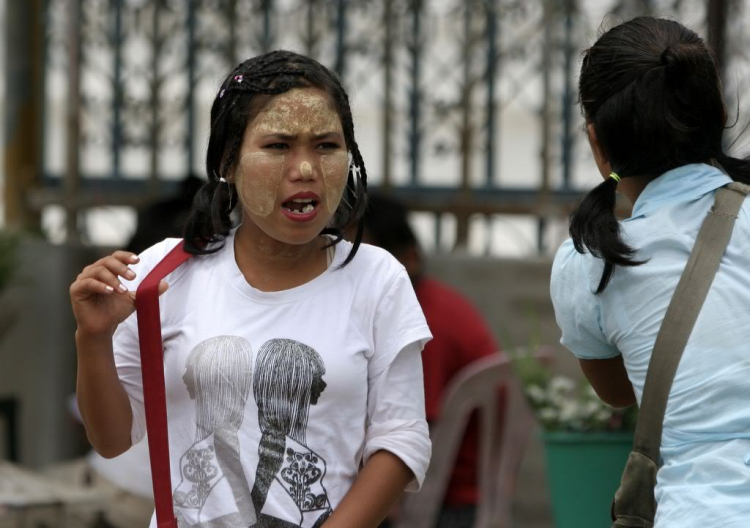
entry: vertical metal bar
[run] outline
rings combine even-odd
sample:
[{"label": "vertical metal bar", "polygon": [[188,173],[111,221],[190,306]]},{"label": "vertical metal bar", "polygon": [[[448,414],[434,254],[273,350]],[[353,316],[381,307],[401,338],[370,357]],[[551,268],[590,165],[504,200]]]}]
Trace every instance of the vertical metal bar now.
[{"label": "vertical metal bar", "polygon": [[273,44],[273,37],[271,29],[271,19],[273,8],[273,0],[263,0],[262,5],[263,26],[262,47],[263,54],[270,51]]},{"label": "vertical metal bar", "polygon": [[[541,174],[540,203],[549,203],[550,185],[550,153],[552,120],[551,95],[551,76],[553,44],[552,38],[554,18],[554,0],[545,0],[543,20],[543,41],[541,63],[542,72],[543,98],[541,114],[542,143],[540,153]],[[537,250],[541,255],[544,250],[544,234],[547,222],[542,212],[538,217]]]},{"label": "vertical metal bar", "polygon": [[410,48],[411,62],[411,86],[409,96],[410,119],[409,138],[410,160],[410,181],[412,185],[417,185],[419,181],[421,146],[420,142],[421,134],[421,89],[420,85],[421,79],[421,64],[423,48],[421,29],[421,21],[423,9],[423,0],[411,0],[412,30],[412,40]]},{"label": "vertical metal bar", "polygon": [[317,53],[317,34],[315,28],[315,13],[317,0],[307,0],[306,32],[305,41],[306,54],[311,57],[315,57]]},{"label": "vertical metal bar", "polygon": [[335,71],[340,78],[343,78],[345,74],[346,58],[347,53],[346,38],[347,29],[346,18],[347,13],[346,8],[346,0],[338,0],[337,14],[337,41]]},{"label": "vertical metal bar", "polygon": [[441,246],[442,238],[442,214],[438,212],[439,213],[434,213],[434,218],[435,222],[434,227],[435,253],[439,254],[444,252]]},{"label": "vertical metal bar", "polygon": [[81,240],[78,228],[78,206],[76,202],[77,195],[80,184],[80,154],[79,150],[80,138],[80,110],[81,100],[80,87],[81,65],[81,13],[82,9],[81,0],[72,0],[68,13],[68,69],[69,73],[67,111],[67,143],[66,170],[64,196],[66,215],[66,238],[69,243],[77,243]]},{"label": "vertical metal bar", "polygon": [[159,30],[160,22],[160,11],[162,0],[156,0],[153,4],[152,33],[151,90],[151,119],[150,142],[151,149],[150,164],[150,170],[148,186],[148,192],[152,197],[156,195],[158,191],[158,185],[159,139],[161,126],[159,113],[160,103],[159,98],[161,82],[159,67],[159,61],[161,54],[162,41]]},{"label": "vertical metal bar", "polygon": [[707,11],[708,45],[713,50],[718,70],[723,79],[726,62],[726,36],[729,0],[708,0]]},{"label": "vertical metal bar", "polygon": [[383,44],[384,54],[383,62],[384,76],[383,127],[382,131],[383,135],[382,168],[383,174],[382,186],[386,189],[389,189],[391,184],[391,165],[392,101],[393,64],[392,21],[392,0],[384,0],[384,12],[383,17],[384,31],[384,40]]},{"label": "vertical metal bar", "polygon": [[[473,2],[465,2],[464,7],[464,36],[462,56],[463,64],[463,82],[461,99],[462,121],[460,132],[461,158],[461,194],[465,202],[470,199],[470,186],[472,167],[472,147],[473,141],[472,102],[473,82],[471,69],[473,50],[473,37],[471,29]],[[456,249],[464,249],[468,246],[469,230],[469,215],[462,211],[456,214]]]},{"label": "vertical metal bar", "polygon": [[549,190],[550,178],[550,146],[551,126],[552,122],[550,98],[551,94],[551,70],[552,66],[551,55],[553,50],[551,33],[553,29],[553,0],[545,0],[544,4],[543,33],[543,40],[541,62],[542,88],[543,92],[542,97],[541,119],[542,143],[540,152],[541,172],[541,189],[544,193]]},{"label": "vertical metal bar", "polygon": [[25,228],[35,231],[40,229],[40,214],[32,210],[28,202],[29,192],[37,187],[43,171],[43,130],[46,45],[44,37],[45,13],[45,1],[33,0],[26,2],[5,2],[5,31],[2,36],[5,44],[5,70],[3,74],[6,89],[4,102],[5,110],[3,118],[4,140],[3,158],[5,179],[3,189],[5,224],[10,227]]},{"label": "vertical metal bar", "polygon": [[237,51],[237,0],[229,0],[226,8],[228,31],[229,37],[226,46],[226,57],[229,64],[229,68],[233,68],[238,64]]},{"label": "vertical metal bar", "polygon": [[564,189],[570,187],[573,159],[573,153],[574,139],[572,122],[573,94],[573,59],[574,49],[573,45],[574,33],[574,12],[576,8],[576,0],[565,0],[565,28],[564,61],[563,81],[564,85],[562,104],[562,123],[563,127],[562,134],[562,180]]},{"label": "vertical metal bar", "polygon": [[486,226],[486,231],[487,235],[486,242],[484,250],[485,256],[490,256],[492,253],[492,248],[494,228],[494,220],[493,215],[489,214],[485,215],[484,219]]},{"label": "vertical metal bar", "polygon": [[186,114],[187,126],[185,140],[185,149],[187,161],[187,173],[192,175],[194,164],[195,122],[194,88],[196,76],[196,52],[195,48],[197,44],[195,37],[196,22],[195,11],[195,0],[188,0],[187,23],[187,72],[188,82],[186,100]]},{"label": "vertical metal bar", "polygon": [[123,44],[122,27],[122,20],[123,0],[113,0],[114,4],[114,26],[112,42],[114,53],[113,75],[112,124],[111,142],[112,158],[112,178],[119,179],[121,175],[121,162],[122,132],[121,113],[123,102],[122,69],[122,48]]},{"label": "vertical metal bar", "polygon": [[[486,127],[487,131],[486,144],[486,169],[485,184],[487,188],[494,187],[495,171],[495,155],[498,149],[497,140],[499,129],[495,129],[497,117],[496,112],[495,90],[499,56],[497,46],[499,29],[498,18],[498,5],[497,0],[485,0],[487,22],[486,26],[487,50],[487,99],[486,106],[487,116]],[[486,256],[491,255],[493,236],[494,224],[492,215],[485,215],[484,220],[487,235],[484,251]]]},{"label": "vertical metal bar", "polygon": [[487,132],[486,145],[486,179],[485,184],[488,188],[493,186],[495,170],[496,134],[496,125],[495,81],[498,56],[497,49],[497,35],[498,31],[497,16],[497,0],[485,0],[487,22],[486,27],[487,49],[487,80],[486,125]]},{"label": "vertical metal bar", "polygon": [[546,217],[538,217],[537,234],[537,248],[538,254],[543,255],[546,249],[545,239],[544,235],[545,235],[548,222]]}]

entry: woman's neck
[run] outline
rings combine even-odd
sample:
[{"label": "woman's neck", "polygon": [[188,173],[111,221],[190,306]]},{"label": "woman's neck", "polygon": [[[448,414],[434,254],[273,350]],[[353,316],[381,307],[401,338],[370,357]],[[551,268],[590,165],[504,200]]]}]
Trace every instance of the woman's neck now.
[{"label": "woman's neck", "polygon": [[650,182],[655,178],[651,176],[630,176],[622,179],[617,186],[617,192],[623,195],[630,201],[631,205],[634,205],[639,196]]},{"label": "woman's neck", "polygon": [[323,273],[327,269],[326,253],[323,248],[326,242],[322,237],[318,237],[306,244],[298,245],[287,244],[272,238],[251,222],[247,220],[235,232],[234,244],[235,260],[240,270],[249,284],[256,289],[266,292],[280,291],[296,287],[306,283]]}]

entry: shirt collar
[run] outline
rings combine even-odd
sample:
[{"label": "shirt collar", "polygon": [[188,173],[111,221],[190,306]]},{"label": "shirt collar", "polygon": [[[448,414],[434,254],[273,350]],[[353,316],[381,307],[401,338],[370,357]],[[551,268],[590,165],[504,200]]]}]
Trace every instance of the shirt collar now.
[{"label": "shirt collar", "polygon": [[644,216],[670,203],[688,202],[699,198],[731,182],[733,180],[719,169],[707,164],[690,164],[668,171],[650,182],[640,194],[634,205],[630,219]]}]

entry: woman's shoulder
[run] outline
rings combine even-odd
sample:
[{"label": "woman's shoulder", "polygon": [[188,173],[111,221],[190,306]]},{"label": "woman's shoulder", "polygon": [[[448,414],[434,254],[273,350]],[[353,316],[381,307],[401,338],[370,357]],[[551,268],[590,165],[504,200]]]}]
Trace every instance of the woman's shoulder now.
[{"label": "woman's shoulder", "polygon": [[[381,248],[368,244],[362,243],[359,247],[357,253],[354,258],[343,270],[349,268],[351,272],[356,273],[358,276],[367,277],[367,280],[379,280],[385,282],[389,282],[401,273],[405,273],[404,266],[392,255],[387,251]],[[341,241],[339,244],[345,258],[351,250],[352,244],[347,241]]]},{"label": "woman's shoulder", "polygon": [[[139,261],[130,266],[136,274],[136,278],[131,281],[123,281],[131,291],[137,289],[140,283],[176,246],[183,241],[179,238],[168,238],[150,247],[139,254]],[[191,261],[198,259],[205,259],[201,256],[195,257],[168,275],[165,279],[171,287],[183,276]],[[208,255],[209,258],[214,255]]]},{"label": "woman's shoulder", "polygon": [[557,295],[563,296],[573,292],[587,292],[594,293],[603,272],[603,261],[587,252],[581,253],[575,248],[572,239],[566,239],[558,250],[553,261],[551,276],[551,289],[553,297]]}]

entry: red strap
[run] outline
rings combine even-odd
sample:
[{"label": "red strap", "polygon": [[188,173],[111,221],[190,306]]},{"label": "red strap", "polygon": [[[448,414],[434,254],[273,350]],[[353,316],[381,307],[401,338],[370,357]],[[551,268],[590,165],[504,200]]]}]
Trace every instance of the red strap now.
[{"label": "red strap", "polygon": [[180,242],[144,279],[137,289],[136,300],[145,408],[157,524],[158,528],[178,528],[173,508],[171,483],[163,355],[158,287],[161,280],[192,256],[183,249],[183,242]]}]

